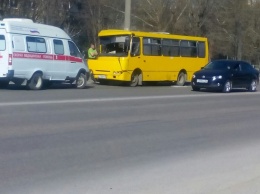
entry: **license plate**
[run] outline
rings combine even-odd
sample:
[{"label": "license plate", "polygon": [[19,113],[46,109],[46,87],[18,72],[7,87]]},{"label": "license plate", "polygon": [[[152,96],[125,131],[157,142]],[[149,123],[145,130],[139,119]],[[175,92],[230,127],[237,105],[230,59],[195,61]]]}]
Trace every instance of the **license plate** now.
[{"label": "license plate", "polygon": [[204,79],[197,79],[197,83],[208,83],[208,80]]},{"label": "license plate", "polygon": [[106,79],[106,75],[98,75],[98,78],[102,79]]}]

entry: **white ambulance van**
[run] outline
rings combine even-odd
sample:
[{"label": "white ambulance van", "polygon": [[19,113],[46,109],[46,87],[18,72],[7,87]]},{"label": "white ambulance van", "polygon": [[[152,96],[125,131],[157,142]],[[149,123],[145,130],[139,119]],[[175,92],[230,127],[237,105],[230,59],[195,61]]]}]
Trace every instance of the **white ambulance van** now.
[{"label": "white ambulance van", "polygon": [[8,85],[10,81],[16,84],[26,84],[29,89],[36,90],[42,89],[46,84],[46,86],[53,82],[67,82],[73,84],[78,88],[85,88],[89,73],[87,64],[79,50],[75,44],[65,32],[59,28],[47,25],[35,23],[29,19],[11,18],[13,19],[3,19],[0,23],[0,84],[2,87]]}]

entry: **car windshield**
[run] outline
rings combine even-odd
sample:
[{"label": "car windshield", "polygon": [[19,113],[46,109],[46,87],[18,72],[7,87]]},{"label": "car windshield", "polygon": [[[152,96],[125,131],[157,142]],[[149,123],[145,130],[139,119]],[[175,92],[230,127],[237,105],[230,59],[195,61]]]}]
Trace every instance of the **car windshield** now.
[{"label": "car windshield", "polygon": [[119,36],[108,36],[100,37],[100,41],[101,49],[100,56],[127,56],[129,50],[130,42],[130,36],[126,35],[121,35]]},{"label": "car windshield", "polygon": [[227,70],[231,69],[231,65],[227,62],[223,61],[215,61],[211,62],[204,67],[204,69],[211,70]]}]

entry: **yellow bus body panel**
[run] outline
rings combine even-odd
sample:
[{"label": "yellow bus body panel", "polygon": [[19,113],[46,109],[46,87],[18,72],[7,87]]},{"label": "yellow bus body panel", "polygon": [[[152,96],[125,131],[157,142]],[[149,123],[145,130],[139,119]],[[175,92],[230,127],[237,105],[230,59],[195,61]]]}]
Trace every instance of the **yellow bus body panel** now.
[{"label": "yellow bus body panel", "polygon": [[89,69],[91,70],[93,74],[95,79],[103,79],[114,80],[123,81],[130,80],[131,75],[132,71],[127,68],[128,66],[128,57],[101,57],[97,59],[89,59],[88,62]]}]

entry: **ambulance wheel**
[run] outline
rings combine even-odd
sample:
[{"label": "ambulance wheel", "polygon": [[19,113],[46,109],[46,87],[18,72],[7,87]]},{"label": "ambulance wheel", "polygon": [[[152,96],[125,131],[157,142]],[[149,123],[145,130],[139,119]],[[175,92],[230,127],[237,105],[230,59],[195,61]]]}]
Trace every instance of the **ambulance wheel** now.
[{"label": "ambulance wheel", "polygon": [[53,84],[53,82],[48,80],[44,80],[43,83],[43,84],[42,88],[46,89],[52,86]]},{"label": "ambulance wheel", "polygon": [[81,89],[85,88],[87,81],[86,75],[82,73],[80,73],[76,80],[76,88]]},{"label": "ambulance wheel", "polygon": [[43,81],[41,73],[37,73],[33,74],[32,78],[28,81],[27,86],[29,89],[34,90],[39,90],[41,89],[43,85]]}]

